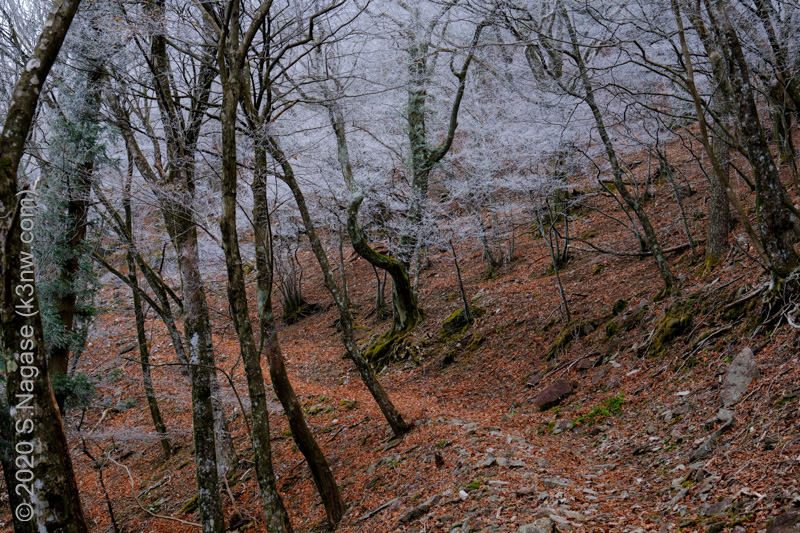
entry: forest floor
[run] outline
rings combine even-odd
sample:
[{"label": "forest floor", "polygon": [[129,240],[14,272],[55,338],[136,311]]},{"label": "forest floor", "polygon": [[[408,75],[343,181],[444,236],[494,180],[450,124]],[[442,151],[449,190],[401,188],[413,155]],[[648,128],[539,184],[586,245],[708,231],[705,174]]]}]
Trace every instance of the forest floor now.
[{"label": "forest floor", "polygon": [[[683,285],[679,293],[656,301],[662,283],[652,258],[598,253],[578,241],[561,276],[574,321],[565,323],[545,241],[520,231],[516,240],[516,258],[489,279],[480,253],[462,249],[460,265],[471,304],[486,311],[467,331],[443,340],[439,334],[444,320],[461,305],[453,261],[443,254],[420,278],[421,302],[427,314],[412,339],[419,348],[417,357],[384,368],[379,377],[402,414],[417,427],[402,439],[392,441],[388,427],[344,351],[335,324],[336,314],[311,256],[303,256],[305,297],[324,309],[291,326],[281,325],[279,337],[292,383],[306,408],[309,423],[330,462],[350,510],[336,530],[343,533],[408,531],[533,532],[557,526],[559,531],[764,531],[768,520],[800,504],[800,472],[798,332],[787,325],[758,327],[759,295],[744,299],[766,279],[738,244],[711,274],[703,271],[701,242],[697,261],[687,247],[668,255]],[[78,369],[99,381],[93,408],[69,411],[66,421],[83,504],[95,532],[109,531],[109,514],[97,471],[82,450],[81,435],[93,456],[103,462],[102,475],[116,518],[125,532],[197,532],[197,528],[164,516],[196,523],[197,512],[184,512],[195,494],[189,387],[176,368],[168,338],[155,320],[149,322],[153,364],[155,384],[171,437],[180,448],[171,460],[162,462],[143,392],[129,291],[120,285],[103,288],[104,313],[100,318]],[[301,456],[294,446],[279,403],[270,391],[273,454],[278,484],[296,532],[324,531],[325,514]],[[242,465],[224,500],[227,517],[237,511],[253,520],[241,530],[264,531],[249,442],[239,404],[224,376],[220,376]],[[234,330],[227,313],[224,278],[206,279],[214,318],[217,363],[232,375],[238,394],[247,406],[245,382]],[[576,211],[570,232],[616,252],[638,252],[636,240],[627,230],[594,210]],[[368,265],[355,257],[346,264],[362,342],[389,325],[373,317],[375,278]],[[670,184],[659,184],[647,208],[666,248],[682,245],[687,239]],[[693,237],[703,241],[707,192],[701,174],[686,163],[691,190],[683,190],[682,200]],[[758,373],[728,410],[721,412],[729,367],[747,346],[753,350]],[[533,404],[538,394],[560,377],[569,381],[574,392],[544,412]],[[597,195],[590,204],[610,212],[617,208],[608,195]],[[0,530],[10,530],[7,513],[0,521]],[[557,340],[571,339],[547,357]]]}]

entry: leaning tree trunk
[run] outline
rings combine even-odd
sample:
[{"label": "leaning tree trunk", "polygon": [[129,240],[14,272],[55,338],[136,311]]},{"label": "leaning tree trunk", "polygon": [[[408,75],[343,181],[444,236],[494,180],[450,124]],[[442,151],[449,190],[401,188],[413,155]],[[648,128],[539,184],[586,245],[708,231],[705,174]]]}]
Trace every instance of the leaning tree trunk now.
[{"label": "leaning tree trunk", "polygon": [[269,367],[273,387],[288,419],[293,439],[300,451],[306,459],[316,487],[322,499],[329,524],[333,527],[340,522],[346,511],[346,505],[327,461],[308,426],[300,403],[288,377],[277,336],[277,332],[272,305],[273,268],[271,231],[266,192],[266,183],[267,155],[262,147],[256,145],[255,168],[252,189],[254,199],[253,216],[257,278],[260,342],[259,353],[265,351]]},{"label": "leaning tree trunk", "polygon": [[648,247],[655,259],[664,284],[664,293],[668,294],[673,291],[677,284],[650,220],[636,195],[631,193],[624,181],[624,174],[611,139],[606,129],[604,118],[595,98],[595,93],[578,41],[576,31],[568,15],[562,8],[562,16],[567,27],[572,49],[572,55],[577,64],[580,80],[584,91],[583,98],[591,110],[602,142],[611,167],[615,185],[625,203],[634,211],[644,231]]},{"label": "leaning tree trunk", "polygon": [[395,435],[401,435],[410,430],[412,426],[405,422],[378,380],[374,370],[363,356],[355,340],[354,319],[350,309],[346,306],[336,280],[329,260],[318,235],[303,194],[294,176],[293,168],[273,137],[269,137],[266,141],[271,157],[280,164],[283,172],[281,178],[290,188],[300,212],[313,251],[322,270],[324,283],[333,298],[338,311],[342,333],[342,340],[348,355],[354,363],[362,379],[380,408]]},{"label": "leaning tree trunk", "polygon": [[[0,244],[0,277],[3,281],[0,290],[0,322],[2,329],[2,354],[16,354],[7,362],[7,394],[11,423],[24,431],[15,431],[12,438],[14,463],[20,465],[8,490],[13,494],[9,501],[18,505],[11,511],[16,531],[36,530],[69,533],[82,533],[90,531],[81,506],[68,444],[58,407],[50,383],[41,316],[36,295],[32,257],[28,245],[31,241],[34,203],[27,193],[19,196],[18,177],[19,165],[44,83],[56,58],[78,8],[80,0],[56,0],[27,63],[14,89],[0,138]],[[17,494],[27,494],[20,503]]]},{"label": "leaning tree trunk", "polygon": [[346,136],[344,116],[338,101],[329,97],[327,106],[330,122],[336,138],[338,158],[345,183],[351,195],[347,208],[347,228],[350,239],[355,251],[375,268],[379,268],[389,273],[392,279],[392,295],[393,317],[392,328],[376,339],[367,349],[364,354],[368,362],[379,365],[395,344],[414,328],[422,318],[422,311],[418,304],[416,295],[408,271],[408,266],[401,259],[393,258],[378,252],[369,245],[358,222],[358,214],[364,195],[353,176]]}]

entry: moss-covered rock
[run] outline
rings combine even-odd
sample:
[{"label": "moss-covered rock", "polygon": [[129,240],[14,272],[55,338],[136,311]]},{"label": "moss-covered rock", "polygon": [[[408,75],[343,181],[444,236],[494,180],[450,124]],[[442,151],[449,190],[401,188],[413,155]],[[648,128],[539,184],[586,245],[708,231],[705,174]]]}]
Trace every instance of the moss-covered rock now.
[{"label": "moss-covered rock", "polygon": [[476,317],[482,316],[485,312],[483,308],[469,306],[470,318],[465,315],[463,307],[452,313],[444,322],[439,335],[441,339],[445,339],[457,335],[464,333],[472,323]]},{"label": "moss-covered rock", "polygon": [[650,347],[647,352],[649,356],[655,356],[660,355],[664,352],[666,347],[674,340],[690,331],[692,323],[692,318],[696,311],[695,306],[696,302],[694,297],[681,302],[677,302],[671,306],[657,323],[656,328]]},{"label": "moss-covered rock", "polygon": [[623,299],[617,299],[612,306],[612,316],[616,316],[620,314],[624,311],[627,306],[627,301]]},{"label": "moss-covered rock", "polygon": [[619,330],[619,325],[616,321],[611,321],[606,324],[605,329],[606,338],[611,339]]}]

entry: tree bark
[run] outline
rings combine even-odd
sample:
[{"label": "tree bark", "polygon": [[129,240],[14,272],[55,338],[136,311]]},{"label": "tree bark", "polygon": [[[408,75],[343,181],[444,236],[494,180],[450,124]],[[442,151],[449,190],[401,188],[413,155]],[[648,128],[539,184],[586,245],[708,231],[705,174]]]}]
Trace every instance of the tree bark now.
[{"label": "tree bark", "polygon": [[736,110],[742,138],[755,178],[757,218],[760,236],[768,261],[768,267],[773,276],[780,279],[786,277],[798,266],[798,256],[794,249],[795,217],[783,202],[788,202],[788,194],[781,183],[776,164],[769,149],[761,123],[750,79],[750,72],[737,34],[728,17],[724,0],[715,0],[706,4],[710,12],[717,22],[715,29],[719,35],[722,51],[727,65],[731,85],[736,104]]},{"label": "tree bark", "polygon": [[244,57],[238,54],[238,2],[234,0],[226,42],[221,42],[218,57],[223,97],[220,119],[222,124],[222,210],[220,225],[228,279],[227,288],[228,298],[244,364],[252,413],[252,440],[256,474],[268,531],[278,533],[292,531],[291,523],[278,490],[273,467],[270,439],[269,414],[262,370],[250,319],[236,223],[237,174],[236,119],[240,96]]},{"label": "tree bark", "polygon": [[[0,267],[3,281],[0,296],[0,322],[2,326],[2,352],[14,355],[14,364],[17,368],[8,372],[7,393],[11,421],[15,428],[12,440],[15,447],[13,454],[19,459],[30,442],[31,479],[26,482],[20,466],[7,490],[14,495],[9,500],[21,506],[11,510],[16,531],[36,530],[50,532],[83,533],[89,530],[81,505],[66,435],[50,382],[41,319],[35,288],[33,265],[26,235],[32,235],[21,227],[22,219],[30,219],[34,205],[26,195],[18,196],[18,170],[42,88],[64,40],[79,5],[79,0],[56,0],[26,66],[15,86],[0,138]],[[25,505],[30,511],[30,522],[20,520],[19,512]],[[24,425],[28,420],[33,426],[21,432],[16,430],[18,423]],[[21,503],[17,498],[17,489],[19,494],[30,493]]]},{"label": "tree bark", "polygon": [[277,331],[272,304],[273,269],[271,228],[267,202],[266,181],[267,156],[263,148],[257,145],[256,149],[254,178],[251,186],[254,198],[253,219],[255,243],[260,344],[259,353],[266,353],[273,387],[287,417],[294,440],[307,462],[317,489],[325,507],[328,521],[333,527],[340,522],[346,511],[346,505],[327,461],[308,426],[299,400],[289,380],[277,335]]}]

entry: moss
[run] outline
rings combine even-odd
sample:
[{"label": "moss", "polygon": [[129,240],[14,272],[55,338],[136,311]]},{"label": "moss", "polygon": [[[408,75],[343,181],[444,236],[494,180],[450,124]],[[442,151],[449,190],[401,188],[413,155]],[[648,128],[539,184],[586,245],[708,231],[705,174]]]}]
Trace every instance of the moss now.
[{"label": "moss", "polygon": [[348,399],[340,401],[340,405],[341,405],[350,410],[355,409],[358,405],[358,401],[354,400],[346,400]]},{"label": "moss", "polygon": [[592,425],[598,421],[609,417],[621,411],[624,401],[623,393],[619,393],[603,400],[601,404],[591,410],[585,415],[579,417],[572,422],[572,428],[581,425]]},{"label": "moss", "polygon": [[367,361],[375,365],[382,361],[389,353],[393,347],[404,339],[406,334],[393,331],[395,330],[390,329],[372,342],[363,353]]},{"label": "moss", "polygon": [[777,401],[775,403],[774,407],[776,410],[781,408],[788,403],[798,398],[796,394],[791,394],[782,397]]},{"label": "moss", "polygon": [[469,306],[470,315],[469,319],[465,316],[464,309],[460,308],[454,312],[444,321],[443,326],[439,334],[440,339],[445,340],[450,337],[464,333],[474,321],[475,318],[481,316],[486,313],[482,308]]},{"label": "moss", "polygon": [[673,304],[659,321],[656,327],[652,342],[648,351],[648,356],[656,356],[661,355],[672,341],[690,331],[693,316],[697,311],[695,307],[696,297],[692,297],[684,301]]},{"label": "moss", "polygon": [[467,349],[469,351],[473,351],[477,349],[482,345],[485,340],[483,336],[478,333],[472,335],[471,341]]},{"label": "moss", "polygon": [[605,329],[606,339],[610,339],[618,332],[619,328],[619,323],[611,321],[606,324]]},{"label": "moss", "polygon": [[187,502],[181,509],[181,513],[185,514],[189,514],[193,513],[198,510],[199,506],[199,499],[197,494],[187,501]]},{"label": "moss", "polygon": [[619,315],[627,306],[626,300],[622,299],[617,299],[612,306],[612,315],[615,316]]}]

